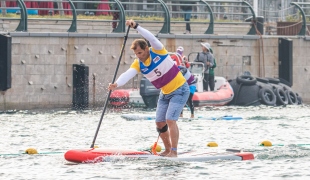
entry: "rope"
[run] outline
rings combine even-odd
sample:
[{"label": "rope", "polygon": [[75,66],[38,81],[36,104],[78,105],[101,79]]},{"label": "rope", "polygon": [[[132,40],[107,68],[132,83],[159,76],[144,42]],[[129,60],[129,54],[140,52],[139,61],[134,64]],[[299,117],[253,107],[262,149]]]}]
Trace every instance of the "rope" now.
[{"label": "rope", "polygon": [[262,63],[263,69],[262,75],[264,78],[265,74],[265,69],[264,54],[264,50],[263,39],[262,35],[257,28],[256,23],[257,22],[259,21],[254,22],[253,20],[253,24],[256,30],[256,33],[261,37],[259,39],[261,44],[260,45],[259,47],[262,47],[262,52],[263,56],[262,54],[263,61],[263,65]]},{"label": "rope", "polygon": [[295,6],[291,7],[288,8],[275,11],[271,11],[258,8],[259,11],[268,12],[279,12],[284,11],[289,9],[293,9],[294,7]]},{"label": "rope", "polygon": [[[295,16],[299,16],[299,14],[297,13],[293,14],[290,15],[284,16],[286,18]],[[283,17],[277,16],[272,16],[274,17],[269,17],[269,19],[278,19]],[[259,22],[257,23],[261,23],[261,24],[263,23]],[[301,20],[300,22],[302,22]]]},{"label": "rope", "polygon": [[[284,16],[282,16],[286,18],[289,17],[297,16],[298,17],[299,16],[299,12],[292,14],[288,14]],[[283,17],[281,16],[274,16],[270,17],[267,18],[271,19],[281,18]]]},{"label": "rope", "polygon": [[[279,29],[283,28],[287,28],[295,26],[303,22],[301,21],[300,21],[296,23],[291,25],[286,26],[276,27],[274,28],[279,28]],[[257,21],[257,23],[262,24],[260,25],[265,25],[262,23]],[[255,24],[255,23],[254,22],[254,24]],[[255,26],[256,28],[256,25]]]}]

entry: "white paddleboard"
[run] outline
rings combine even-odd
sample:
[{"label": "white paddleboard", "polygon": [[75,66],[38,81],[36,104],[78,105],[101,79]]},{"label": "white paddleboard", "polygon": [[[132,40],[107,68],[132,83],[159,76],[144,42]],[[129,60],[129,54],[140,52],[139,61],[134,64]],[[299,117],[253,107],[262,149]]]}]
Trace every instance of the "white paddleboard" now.
[{"label": "white paddleboard", "polygon": [[196,162],[200,162],[213,161],[220,160],[224,161],[233,160],[238,161],[249,160],[253,160],[255,156],[251,153],[247,152],[241,152],[239,153],[217,153],[211,154],[207,153],[203,154],[188,154],[180,155],[177,157],[164,157],[156,155],[134,155],[114,156],[107,156],[102,159],[103,161],[108,162],[122,160],[159,160],[157,159],[166,160],[175,161]]},{"label": "white paddleboard", "polygon": [[[227,115],[226,116],[216,117],[207,117],[199,116],[196,118],[181,118],[180,116],[179,120],[241,120],[244,118],[235,116]],[[125,114],[121,115],[121,117],[127,120],[154,120],[156,119],[156,115],[148,114]]]}]

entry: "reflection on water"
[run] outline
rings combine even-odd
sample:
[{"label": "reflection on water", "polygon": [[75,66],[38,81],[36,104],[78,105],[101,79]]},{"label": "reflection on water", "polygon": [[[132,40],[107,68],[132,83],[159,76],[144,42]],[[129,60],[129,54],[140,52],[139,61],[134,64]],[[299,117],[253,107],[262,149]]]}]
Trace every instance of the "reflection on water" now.
[{"label": "reflection on water", "polygon": [[[211,107],[197,109],[196,115],[208,117],[221,117],[226,115],[241,116],[244,120],[205,120],[179,121],[180,134],[179,151],[194,150],[198,152],[203,152],[211,149],[206,146],[207,142],[215,141],[220,146],[213,150],[219,151],[228,148],[241,149],[255,153],[256,160],[250,161],[177,162],[158,160],[123,161],[105,162],[94,164],[76,164],[67,162],[63,157],[63,153],[70,149],[87,148],[91,145],[101,114],[101,110],[89,110],[81,112],[66,110],[40,111],[24,111],[0,113],[0,179],[7,179],[147,179],[200,179],[204,178],[221,179],[262,179],[262,175],[267,179],[291,177],[293,179],[304,179],[310,176],[308,171],[310,156],[310,146],[309,125],[310,115],[309,106],[269,107],[265,106],[253,107]],[[147,120],[128,121],[120,117],[121,113],[144,114],[151,114],[155,112],[147,112],[140,109],[126,109],[122,110],[108,110],[104,116],[96,142],[100,148],[141,149],[150,147],[157,139],[154,121]],[[37,149],[40,154],[34,155],[23,154],[25,150],[31,147]],[[263,147],[258,144],[264,140],[269,140],[276,146],[270,147]],[[184,116],[190,116],[190,112],[185,109]],[[162,142],[158,143],[163,147]]]}]

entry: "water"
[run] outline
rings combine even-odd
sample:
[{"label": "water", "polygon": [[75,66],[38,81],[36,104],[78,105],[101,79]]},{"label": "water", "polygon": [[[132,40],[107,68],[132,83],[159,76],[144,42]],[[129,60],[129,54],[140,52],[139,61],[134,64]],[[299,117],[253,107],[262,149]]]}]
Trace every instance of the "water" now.
[{"label": "water", "polygon": [[[63,110],[45,112],[35,111],[21,111],[9,114],[0,113],[0,179],[99,179],[305,179],[310,178],[309,166],[310,156],[310,138],[309,133],[310,127],[309,123],[310,117],[309,105],[301,106],[271,107],[264,106],[254,107],[227,107],[201,108],[196,111],[196,115],[218,117],[226,115],[241,116],[243,120],[228,121],[222,120],[204,120],[182,121],[178,122],[180,133],[179,151],[195,150],[203,152],[211,149],[205,145],[213,140],[220,146],[212,150],[219,151],[229,148],[241,149],[254,153],[256,160],[246,161],[179,162],[157,160],[121,161],[90,164],[75,164],[67,162],[63,157],[63,153],[70,149],[89,148],[93,139],[101,114],[101,110],[80,112]],[[96,143],[101,148],[138,149],[149,148],[157,139],[154,121],[147,120],[127,121],[120,117],[121,113],[134,113],[149,114],[154,113],[128,109],[121,111],[110,111],[105,114]],[[37,149],[39,153],[48,153],[44,154],[31,155],[21,154],[30,147]],[[264,140],[269,140],[278,146],[268,147],[263,147],[258,144]],[[183,115],[189,117],[189,112],[185,111]],[[161,140],[159,144],[163,146]]]}]

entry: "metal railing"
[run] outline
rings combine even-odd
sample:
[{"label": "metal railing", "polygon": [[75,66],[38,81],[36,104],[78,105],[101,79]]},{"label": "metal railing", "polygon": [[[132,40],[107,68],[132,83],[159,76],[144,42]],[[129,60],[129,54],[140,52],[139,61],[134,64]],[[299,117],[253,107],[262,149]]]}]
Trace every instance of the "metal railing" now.
[{"label": "metal railing", "polygon": [[[70,9],[65,9],[61,7],[55,8],[27,8],[24,2],[34,1],[36,0],[16,0],[18,7],[14,8],[20,11],[20,19],[14,18],[20,21],[15,31],[19,31],[28,32],[28,20],[39,19],[41,18],[28,18],[28,10],[38,10],[59,11],[60,13],[64,11],[70,11],[72,15],[72,19],[66,18],[54,19],[52,20],[65,21],[71,21],[71,24],[67,32],[77,32],[78,26],[76,21],[87,21],[84,19],[78,19],[78,14],[83,14],[90,11],[94,12],[99,11],[109,12],[109,14],[114,13],[118,13],[118,19],[108,20],[109,19],[100,20],[98,21],[109,22],[116,22],[117,24],[116,28],[114,28],[112,32],[125,32],[125,19],[131,16],[145,14],[156,14],[156,17],[160,17],[164,20],[136,20],[139,22],[155,23],[157,24],[161,23],[163,24],[159,32],[163,34],[171,34],[171,24],[183,23],[198,24],[208,24],[204,33],[205,34],[214,34],[214,25],[219,24],[232,23],[228,21],[224,22],[215,22],[216,14],[221,16],[224,15],[224,20],[227,15],[245,17],[252,17],[252,21],[250,23],[242,22],[234,22],[234,24],[250,24],[251,27],[247,34],[252,35],[256,35],[256,15],[251,5],[245,1],[232,1],[196,0],[180,0],[175,3],[172,1],[157,0],[152,3],[136,2],[122,2],[118,0],[102,1],[78,1],[68,0],[64,1],[58,0],[40,0],[40,2],[52,2],[59,3],[68,2]],[[178,9],[185,5],[189,5],[188,2],[195,11],[191,12],[195,17],[193,21],[182,21],[172,20],[174,15],[179,16],[185,12]],[[297,7],[301,13],[303,22],[302,27],[298,35],[305,35],[307,30],[306,23],[306,16],[303,7],[309,5],[310,3],[296,3],[294,2],[290,4]],[[115,7],[114,9],[99,10],[97,9],[87,9],[81,8],[81,4],[90,4],[106,4]],[[248,8],[248,13],[244,12],[239,13],[237,12],[229,12],[213,11],[216,7],[225,8],[223,7],[232,8]],[[0,7],[0,10],[5,11],[10,7]],[[221,3],[217,6],[212,5],[212,3]],[[149,6],[153,7],[153,10],[146,9]],[[144,7],[142,8],[132,8],[134,7]],[[195,20],[196,17],[199,20]]]},{"label": "metal railing", "polygon": [[296,6],[294,7],[298,8],[301,14],[302,18],[302,26],[298,34],[298,35],[302,35],[305,36],[307,31],[306,17],[304,9],[299,5],[310,5],[310,3],[300,3],[292,2],[289,4]]}]

